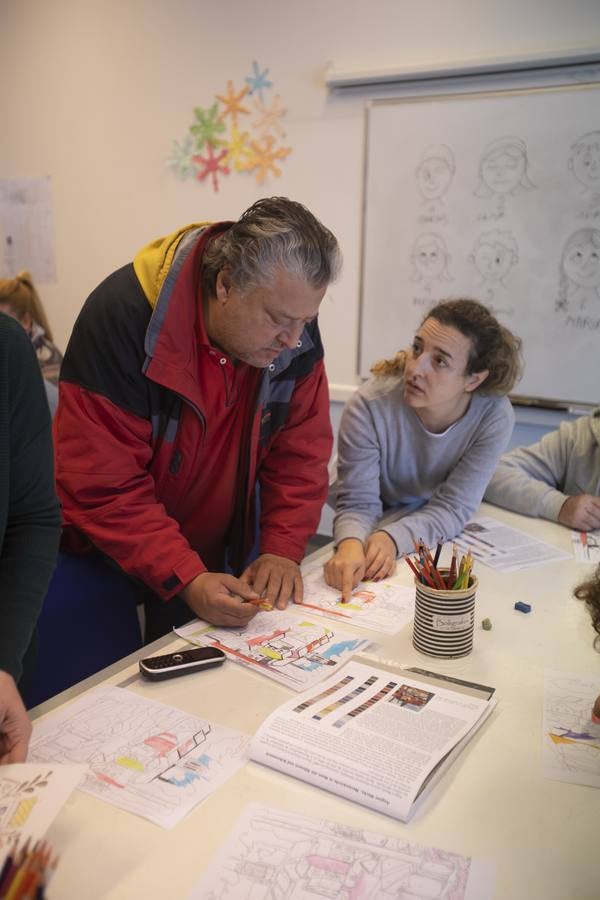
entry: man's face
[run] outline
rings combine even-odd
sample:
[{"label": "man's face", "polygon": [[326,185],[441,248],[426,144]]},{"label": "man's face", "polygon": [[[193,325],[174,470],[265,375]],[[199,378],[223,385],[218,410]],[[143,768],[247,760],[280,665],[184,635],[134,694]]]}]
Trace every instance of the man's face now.
[{"label": "man's face", "polygon": [[234,287],[226,270],[219,272],[216,283],[216,298],[210,302],[207,326],[210,339],[233,358],[258,368],[263,368],[269,365],[286,347],[292,349],[296,347],[305,326],[317,316],[326,288],[314,288],[300,277],[280,268],[269,283],[263,286],[244,291]]},{"label": "man's face", "polygon": [[428,200],[436,199],[443,195],[447,190],[453,177],[453,173],[445,159],[434,157],[423,160],[416,172],[419,189],[423,197]]}]

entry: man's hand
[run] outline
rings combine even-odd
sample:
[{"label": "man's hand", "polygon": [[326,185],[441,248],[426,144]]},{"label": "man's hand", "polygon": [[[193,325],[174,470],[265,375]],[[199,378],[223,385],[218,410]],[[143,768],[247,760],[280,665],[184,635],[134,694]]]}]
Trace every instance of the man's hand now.
[{"label": "man's hand", "polygon": [[367,539],[366,554],[366,567],[365,578],[377,581],[381,580],[394,574],[396,566],[397,549],[394,540],[384,531],[376,531]]},{"label": "man's hand", "polygon": [[324,571],[325,581],[332,587],[341,591],[343,602],[349,601],[353,588],[364,578],[366,565],[364,549],[361,540],[350,538],[344,540],[340,543],[334,556],[325,564]]},{"label": "man's hand", "polygon": [[569,497],[563,504],[559,513],[558,522],[575,530],[587,532],[600,527],[600,497],[596,497],[588,494],[581,494],[581,495]]},{"label": "man's hand", "polygon": [[252,587],[258,596],[264,596],[267,602],[279,609],[285,609],[292,596],[295,603],[302,603],[303,597],[303,584],[299,566],[292,560],[269,553],[260,556],[248,566],[239,579],[244,583]]},{"label": "man's hand", "polygon": [[6,672],[0,670],[0,764],[19,762],[25,762],[32,727],[24,705],[13,678]]},{"label": "man's hand", "polygon": [[197,616],[214,625],[225,626],[245,626],[258,610],[257,602],[261,597],[244,582],[230,574],[205,572],[197,577],[181,591],[182,598]]}]

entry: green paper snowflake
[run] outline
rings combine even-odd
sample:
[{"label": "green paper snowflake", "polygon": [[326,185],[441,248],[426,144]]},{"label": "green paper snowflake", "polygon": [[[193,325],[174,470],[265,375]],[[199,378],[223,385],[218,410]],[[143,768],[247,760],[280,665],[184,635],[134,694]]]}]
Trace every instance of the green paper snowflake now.
[{"label": "green paper snowflake", "polygon": [[196,149],[201,150],[205,144],[211,147],[223,146],[226,142],[215,135],[225,132],[225,124],[219,119],[218,103],[214,103],[208,110],[197,106],[194,110],[194,114],[197,122],[190,127],[190,132],[196,136]]}]

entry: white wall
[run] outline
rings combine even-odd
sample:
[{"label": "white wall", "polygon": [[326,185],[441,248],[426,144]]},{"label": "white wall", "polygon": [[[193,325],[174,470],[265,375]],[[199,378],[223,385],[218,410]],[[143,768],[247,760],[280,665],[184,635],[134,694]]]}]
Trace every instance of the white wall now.
[{"label": "white wall", "polygon": [[[600,18],[597,0],[415,0],[307,0],[294,4],[273,0],[202,2],[198,0],[95,0],[4,0],[0,8],[0,109],[4,129],[0,146],[0,177],[52,176],[55,215],[58,281],[39,285],[60,345],[64,346],[84,297],[106,273],[130,260],[134,251],[149,240],[191,220],[235,217],[260,195],[278,193],[302,200],[337,233],[345,256],[345,273],[326,298],[321,319],[329,359],[335,361],[329,377],[333,383],[352,384],[355,380],[358,318],[364,115],[365,97],[330,98],[323,83],[327,64],[348,68],[421,64],[542,52],[600,45]],[[284,175],[259,188],[251,177],[230,176],[217,195],[206,185],[177,181],[165,166],[173,139],[181,139],[191,122],[193,106],[207,106],[230,78],[240,85],[255,59],[268,68],[288,113],[285,126],[293,153],[283,164]]]}]

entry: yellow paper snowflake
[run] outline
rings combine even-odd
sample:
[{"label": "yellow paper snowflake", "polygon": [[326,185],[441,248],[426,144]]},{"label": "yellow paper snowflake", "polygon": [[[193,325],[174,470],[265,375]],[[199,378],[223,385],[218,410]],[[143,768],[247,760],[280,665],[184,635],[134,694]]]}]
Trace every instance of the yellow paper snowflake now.
[{"label": "yellow paper snowflake", "polygon": [[247,164],[252,157],[253,153],[248,142],[249,136],[248,132],[240,132],[236,126],[232,126],[231,131],[230,139],[227,146],[228,150],[227,160],[233,167],[237,171],[244,171]]}]

